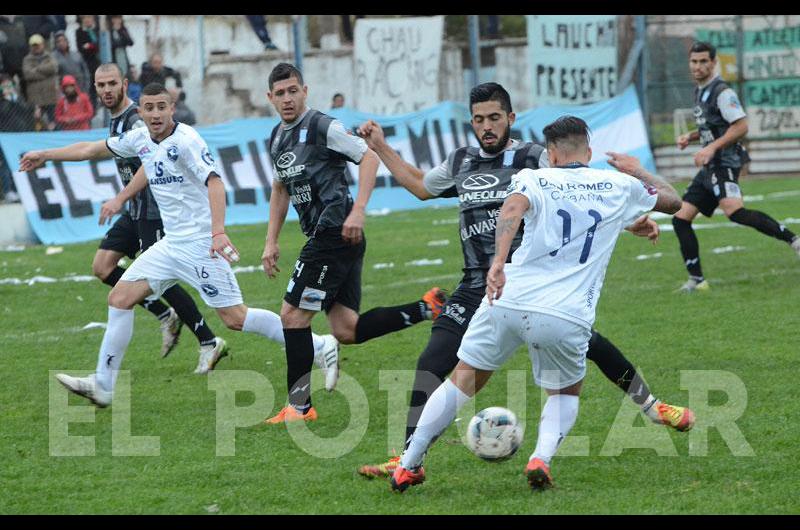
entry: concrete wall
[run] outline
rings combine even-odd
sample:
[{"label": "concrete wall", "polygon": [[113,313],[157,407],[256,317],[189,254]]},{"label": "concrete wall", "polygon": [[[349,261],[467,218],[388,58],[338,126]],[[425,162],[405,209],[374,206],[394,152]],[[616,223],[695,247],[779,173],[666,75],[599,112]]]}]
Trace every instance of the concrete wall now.
[{"label": "concrete wall", "polygon": [[[216,56],[210,58],[203,87],[204,100],[202,113],[197,113],[200,124],[212,124],[238,117],[271,116],[275,114],[266,97],[269,73],[276,64],[285,61],[293,62],[294,56],[289,53],[261,53],[236,56]],[[354,91],[353,58],[352,48],[341,48],[333,50],[312,50],[303,57],[304,82],[309,86],[308,105],[324,111],[330,107],[333,94],[340,93],[345,95],[346,104],[352,104]],[[453,46],[446,46],[441,55],[439,85],[439,100],[463,100],[465,97],[460,49]]]}]

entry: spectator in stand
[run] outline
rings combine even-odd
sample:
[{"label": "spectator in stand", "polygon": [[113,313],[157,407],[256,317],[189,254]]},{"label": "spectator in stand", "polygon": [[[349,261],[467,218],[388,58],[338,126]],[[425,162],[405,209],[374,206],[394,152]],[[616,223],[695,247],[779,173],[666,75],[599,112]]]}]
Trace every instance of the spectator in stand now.
[{"label": "spectator in stand", "polygon": [[123,15],[107,15],[107,21],[111,40],[112,56],[112,61],[117,64],[122,72],[127,72],[130,65],[126,49],[128,46],[132,46],[134,42],[130,36],[128,31],[124,24]]},{"label": "spectator in stand", "polygon": [[90,89],[90,78],[87,67],[79,53],[75,51],[71,51],[69,42],[64,32],[59,30],[55,34],[55,49],[53,53],[59,65],[59,76],[63,77],[68,75],[75,78],[79,87],[84,93],[88,93]]},{"label": "spectator in stand", "polygon": [[[0,73],[0,132],[22,132],[34,130],[33,108],[26,104],[18,94],[12,77],[7,74]],[[0,198],[8,202],[17,202],[19,199],[10,169],[1,149],[0,152]]]},{"label": "spectator in stand", "polygon": [[159,83],[164,86],[168,86],[166,80],[170,78],[174,79],[176,88],[182,88],[182,82],[180,74],[175,70],[163,64],[163,58],[159,53],[155,53],[150,57],[150,61],[143,63],[141,68],[140,83],[143,87],[153,82]]},{"label": "spectator in stand", "polygon": [[22,89],[20,93],[25,95],[25,82],[22,69],[23,61],[28,52],[28,40],[25,34],[25,29],[22,17],[14,15],[0,15],[0,55],[2,55],[3,71],[11,77],[17,76]]},{"label": "spectator in stand", "polygon": [[265,15],[245,15],[257,36],[264,46],[265,51],[278,50],[278,48],[271,40],[267,27],[267,19]]},{"label": "spectator in stand", "polygon": [[34,125],[33,108],[29,105],[19,96],[12,77],[4,73],[0,75],[0,131],[7,132],[19,132],[32,131]]},{"label": "spectator in stand", "polygon": [[[99,38],[99,32],[95,15],[79,15],[80,22],[80,26],[76,31],[76,41],[78,50],[81,54],[89,72],[89,80],[93,81],[94,77],[94,72],[100,64],[99,51],[100,51]],[[97,95],[94,87],[94,83],[90,81],[89,88],[89,94],[93,107],[97,108]]]},{"label": "spectator in stand", "polygon": [[53,19],[55,23],[55,27],[56,31],[66,31],[67,24],[66,19],[66,15],[52,15]]},{"label": "spectator in stand", "polygon": [[128,97],[138,105],[143,86],[140,82],[140,78],[137,67],[131,63],[127,72],[128,86]]},{"label": "spectator in stand", "polygon": [[63,93],[58,102],[56,109],[55,116],[57,125],[60,130],[86,130],[90,129],[90,122],[94,115],[94,109],[91,104],[87,95],[81,91],[77,84],[76,79],[70,75],[66,75],[62,80],[61,85]]},{"label": "spectator in stand", "polygon": [[36,34],[39,34],[44,38],[45,42],[49,42],[51,34],[55,31],[57,23],[53,15],[23,15],[22,17],[27,39]]},{"label": "spectator in stand", "polygon": [[339,108],[344,107],[345,103],[345,99],[342,93],[335,93],[332,99],[331,109]]},{"label": "spectator in stand", "polygon": [[30,52],[23,60],[23,74],[27,83],[27,101],[39,109],[48,129],[52,129],[51,124],[53,124],[55,107],[58,100],[57,84],[58,76],[58,63],[51,53],[45,49],[45,40],[41,35],[35,34],[29,38]]},{"label": "spectator in stand", "polygon": [[175,104],[174,120],[177,122],[184,123],[188,125],[195,125],[196,119],[194,112],[191,110],[185,102],[186,96],[184,92],[180,89],[174,88],[170,88],[168,91],[172,97],[173,101]]}]

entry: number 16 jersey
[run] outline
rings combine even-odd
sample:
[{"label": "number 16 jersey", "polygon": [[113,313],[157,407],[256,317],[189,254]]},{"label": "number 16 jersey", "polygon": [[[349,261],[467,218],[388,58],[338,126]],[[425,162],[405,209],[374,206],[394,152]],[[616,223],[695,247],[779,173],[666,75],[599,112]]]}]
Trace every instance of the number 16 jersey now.
[{"label": "number 16 jersey", "polygon": [[653,209],[658,195],[655,189],[630,176],[614,170],[599,170],[577,165],[534,170],[524,169],[515,175],[509,188],[509,196],[518,192],[528,198],[531,206],[524,215],[524,236],[510,263],[505,267],[506,283],[501,298],[493,303],[509,308],[551,314],[589,328],[593,325],[598,301],[608,263],[620,232],[644,213]]}]

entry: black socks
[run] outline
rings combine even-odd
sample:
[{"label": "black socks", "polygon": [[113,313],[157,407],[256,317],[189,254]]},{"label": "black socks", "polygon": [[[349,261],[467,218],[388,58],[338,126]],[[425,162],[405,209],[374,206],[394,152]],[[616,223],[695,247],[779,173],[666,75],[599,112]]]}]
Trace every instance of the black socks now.
[{"label": "black socks", "polygon": [[299,413],[306,413],[311,407],[311,400],[310,373],[313,365],[314,355],[314,349],[312,333],[310,327],[305,328],[283,329],[287,361],[287,383],[289,402]]},{"label": "black socks", "polygon": [[355,336],[355,343],[359,344],[380,336],[403,329],[427,319],[425,314],[427,307],[424,301],[420,300],[409,304],[391,307],[382,307],[374,308],[360,315],[356,325]]}]

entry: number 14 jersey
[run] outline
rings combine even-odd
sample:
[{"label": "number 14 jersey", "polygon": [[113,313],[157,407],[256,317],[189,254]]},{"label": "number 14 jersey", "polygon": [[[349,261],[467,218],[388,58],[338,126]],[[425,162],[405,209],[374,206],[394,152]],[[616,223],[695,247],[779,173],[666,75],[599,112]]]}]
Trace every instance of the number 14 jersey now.
[{"label": "number 14 jersey", "polygon": [[595,313],[607,266],[620,232],[656,205],[657,193],[655,189],[630,176],[617,171],[596,169],[577,165],[534,170],[524,169],[515,175],[509,188],[509,195],[517,193],[529,198],[530,206],[524,216],[524,237],[505,270],[507,280],[501,298],[493,303],[509,308],[551,314],[590,328],[595,321]]}]

